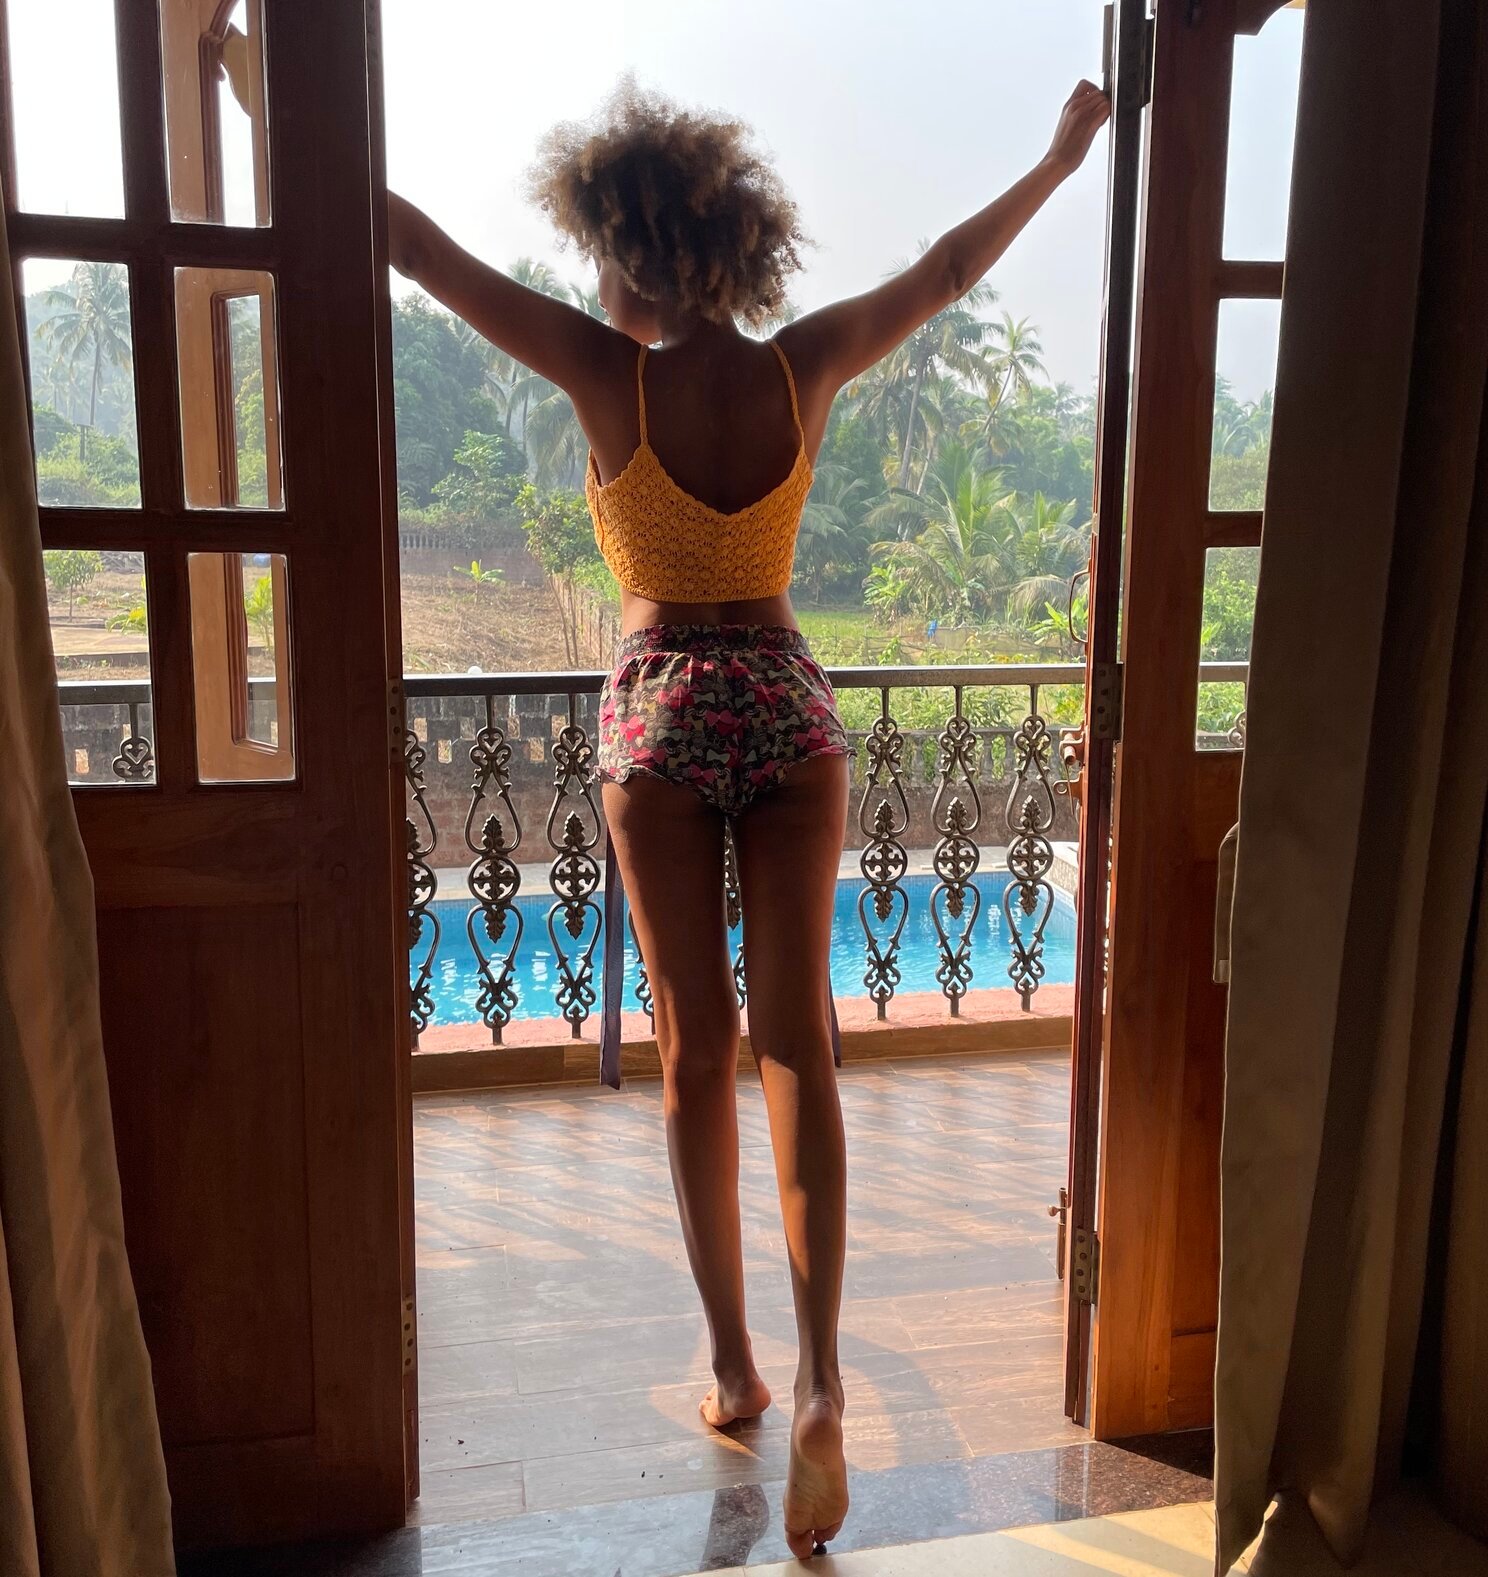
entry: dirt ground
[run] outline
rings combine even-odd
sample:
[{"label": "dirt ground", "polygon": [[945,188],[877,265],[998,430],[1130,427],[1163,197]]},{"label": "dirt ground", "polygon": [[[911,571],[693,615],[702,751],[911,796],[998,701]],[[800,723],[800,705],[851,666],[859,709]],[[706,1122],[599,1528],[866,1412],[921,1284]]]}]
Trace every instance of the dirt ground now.
[{"label": "dirt ground", "polygon": [[[401,578],[405,669],[410,672],[463,672],[475,666],[491,673],[566,668],[568,664],[553,595],[545,585],[504,584],[480,589],[451,577],[407,573]],[[149,677],[145,632],[109,629],[111,619],[140,605],[143,594],[138,573],[103,572],[77,600],[70,618],[65,597],[51,596],[49,604],[54,646],[63,679],[141,679]]]},{"label": "dirt ground", "polygon": [[556,602],[548,587],[508,583],[482,589],[455,579],[405,573],[401,578],[404,666],[408,673],[461,673],[473,667],[496,673],[568,668]]}]

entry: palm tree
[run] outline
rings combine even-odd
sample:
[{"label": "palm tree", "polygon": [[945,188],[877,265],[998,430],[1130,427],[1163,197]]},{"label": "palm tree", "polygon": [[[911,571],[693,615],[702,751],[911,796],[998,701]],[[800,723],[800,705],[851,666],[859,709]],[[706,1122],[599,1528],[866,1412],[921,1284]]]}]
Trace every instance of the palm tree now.
[{"label": "palm tree", "polygon": [[832,461],[821,461],[816,468],[813,485],[802,514],[796,554],[796,574],[811,591],[814,598],[820,600],[826,574],[833,565],[854,558],[853,529],[861,517],[868,482],[866,478],[854,475],[848,466]]},{"label": "palm tree", "polygon": [[[987,348],[994,327],[976,314],[996,301],[996,291],[980,282],[957,301],[944,308],[856,382],[852,392],[862,394],[863,408],[884,435],[897,432],[899,455],[895,485],[908,490],[911,481],[914,446],[925,421],[921,408],[927,383],[934,377],[949,374],[990,391],[996,368]],[[928,243],[920,242],[921,255]],[[899,263],[896,272],[908,265]]]},{"label": "palm tree", "polygon": [[85,431],[95,426],[103,368],[106,364],[126,373],[132,365],[132,344],[127,269],[119,263],[81,262],[74,269],[68,284],[43,291],[44,304],[57,310],[37,328],[38,338],[51,350],[54,362],[70,371],[91,361],[88,421],[79,434],[79,460],[85,459]]},{"label": "palm tree", "polygon": [[[958,443],[943,445],[921,494],[901,494],[904,505],[924,522],[913,539],[874,544],[874,557],[902,577],[912,598],[925,613],[969,619],[993,616],[1005,599],[1009,576],[1006,547],[1008,498],[1001,469],[988,467],[980,452]],[[882,505],[868,516],[870,525],[885,511]]]},{"label": "palm tree", "polygon": [[[529,407],[555,390],[554,385],[533,375],[511,356],[493,345],[462,319],[457,326],[457,334],[464,346],[475,349],[484,362],[486,390],[501,413],[506,435],[512,437],[512,419],[520,401],[522,418],[520,426],[525,431]],[[510,277],[530,289],[559,300],[572,301],[589,309],[582,290],[564,283],[546,263],[522,256],[507,269]],[[592,315],[600,315],[596,296]]]},{"label": "palm tree", "polygon": [[587,438],[580,425],[571,400],[563,390],[533,376],[529,382],[547,389],[524,419],[523,442],[532,463],[534,479],[540,489],[548,491],[558,486],[575,486],[581,478],[588,452]]},{"label": "palm tree", "polygon": [[1047,379],[1047,370],[1042,361],[1043,348],[1036,329],[1026,317],[1016,320],[1004,310],[1000,322],[992,326],[992,336],[1001,343],[995,359],[999,379],[997,403],[1011,394],[1021,397],[1029,392],[1037,379]]},{"label": "palm tree", "polygon": [[1031,501],[1014,496],[1000,506],[1009,530],[1005,539],[1008,589],[1005,609],[1011,620],[1024,624],[1050,604],[1061,605],[1071,577],[1086,565],[1089,549],[1088,531],[1074,524],[1075,502],[1053,503],[1041,492],[1035,492]]},{"label": "palm tree", "polygon": [[980,436],[1002,458],[1011,446],[1005,434],[999,434],[999,428],[1005,428],[1010,420],[1016,427],[1018,402],[1028,399],[1047,372],[1041,358],[1043,349],[1037,330],[1026,317],[1016,320],[1004,311],[999,322],[989,326],[989,335],[999,346],[992,356],[993,376],[987,395],[986,411],[980,425]]},{"label": "palm tree", "polygon": [[53,359],[33,369],[33,392],[37,400],[70,422],[75,421],[81,394],[81,389],[75,368]]},{"label": "palm tree", "polygon": [[[522,439],[533,461],[535,480],[540,488],[578,484],[587,460],[587,440],[568,394],[549,381],[528,372],[513,379],[507,391],[509,403],[523,402]],[[586,314],[602,321],[607,317],[599,301],[597,286],[570,285],[548,292],[571,303]]]}]

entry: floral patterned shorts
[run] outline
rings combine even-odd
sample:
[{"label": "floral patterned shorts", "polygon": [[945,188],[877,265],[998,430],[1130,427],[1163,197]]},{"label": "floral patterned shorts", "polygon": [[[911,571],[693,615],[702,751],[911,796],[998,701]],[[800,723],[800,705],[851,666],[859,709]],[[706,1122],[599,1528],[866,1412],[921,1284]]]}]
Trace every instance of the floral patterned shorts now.
[{"label": "floral patterned shorts", "polygon": [[616,665],[604,683],[600,698],[598,768],[601,778],[622,782],[637,770],[692,787],[727,816],[737,814],[757,795],[779,782],[793,764],[821,754],[850,754],[852,748],[837,712],[834,691],[800,631],[785,626],[662,624],[635,631],[620,641]]}]

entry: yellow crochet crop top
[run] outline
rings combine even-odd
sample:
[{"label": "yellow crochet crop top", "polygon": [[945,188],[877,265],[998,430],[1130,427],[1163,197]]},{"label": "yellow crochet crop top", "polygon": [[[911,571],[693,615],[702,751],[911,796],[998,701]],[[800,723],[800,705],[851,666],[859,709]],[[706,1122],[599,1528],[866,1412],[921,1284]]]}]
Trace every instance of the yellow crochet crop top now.
[{"label": "yellow crochet crop top", "polygon": [[791,370],[782,348],[770,340],[785,374],[800,445],[791,471],[779,484],[746,508],[728,513],[715,510],[681,488],[665,469],[648,441],[643,377],[647,348],[640,348],[637,365],[640,444],[627,464],[609,483],[601,483],[591,451],[585,490],[600,553],[622,587],[634,594],[659,602],[710,603],[769,598],[784,592],[790,583],[797,534],[812,478]]}]

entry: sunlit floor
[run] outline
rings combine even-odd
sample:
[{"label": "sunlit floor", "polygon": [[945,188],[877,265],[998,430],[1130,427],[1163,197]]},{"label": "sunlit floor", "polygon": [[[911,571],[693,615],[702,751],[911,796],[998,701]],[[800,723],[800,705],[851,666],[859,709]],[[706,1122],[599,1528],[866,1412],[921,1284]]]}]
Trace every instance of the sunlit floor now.
[{"label": "sunlit floor", "polygon": [[[1105,1577],[1211,1577],[1215,1567],[1213,1506],[1200,1502],[852,1553],[813,1563],[810,1569],[826,1577]],[[1488,1550],[1450,1527],[1419,1493],[1406,1491],[1378,1508],[1366,1552],[1348,1577],[1482,1577],[1488,1569]],[[1283,1508],[1270,1520],[1265,1535],[1234,1568],[1235,1577],[1342,1577],[1345,1570],[1332,1559],[1308,1518],[1296,1508]],[[794,1577],[803,1567],[795,1562],[750,1567],[750,1577]],[[715,1577],[734,1577],[730,1572],[715,1569]]]},{"label": "sunlit floor", "polygon": [[[414,1514],[427,1527],[738,1485],[775,1485],[783,1477],[795,1335],[763,1101],[754,1081],[740,1084],[745,1266],[757,1357],[779,1403],[762,1421],[719,1434],[703,1426],[695,1406],[709,1379],[706,1336],[681,1245],[661,1128],[659,1084],[639,1083],[619,1095],[586,1087],[419,1099],[415,1117],[423,1493]],[[850,1240],[842,1331],[849,1463],[855,1471],[960,1461],[1084,1439],[1061,1415],[1061,1297],[1051,1205],[1065,1176],[1069,1060],[1064,1053],[1003,1054],[850,1066],[840,1076],[850,1151]]]}]

